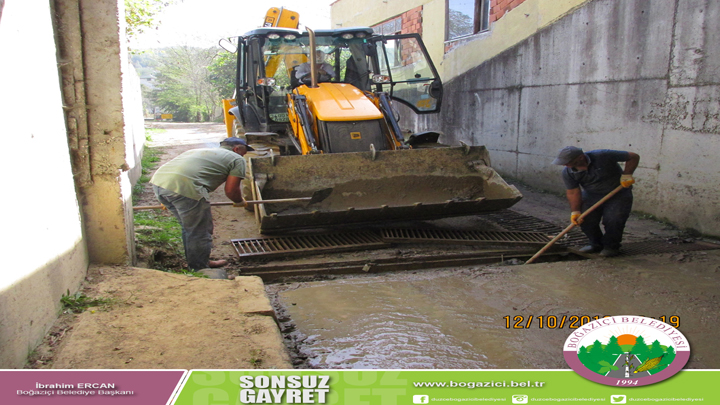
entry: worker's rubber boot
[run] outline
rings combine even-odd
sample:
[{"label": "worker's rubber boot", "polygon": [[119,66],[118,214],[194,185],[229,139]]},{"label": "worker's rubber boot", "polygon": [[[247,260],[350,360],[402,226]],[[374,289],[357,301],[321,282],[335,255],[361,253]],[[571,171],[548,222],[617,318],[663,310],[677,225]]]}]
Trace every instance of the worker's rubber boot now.
[{"label": "worker's rubber boot", "polygon": [[597,253],[602,251],[603,247],[602,246],[592,245],[588,245],[583,247],[578,250],[581,253]]},{"label": "worker's rubber boot", "polygon": [[619,255],[620,253],[619,249],[608,248],[604,248],[600,253],[600,256],[607,257],[614,257]]}]

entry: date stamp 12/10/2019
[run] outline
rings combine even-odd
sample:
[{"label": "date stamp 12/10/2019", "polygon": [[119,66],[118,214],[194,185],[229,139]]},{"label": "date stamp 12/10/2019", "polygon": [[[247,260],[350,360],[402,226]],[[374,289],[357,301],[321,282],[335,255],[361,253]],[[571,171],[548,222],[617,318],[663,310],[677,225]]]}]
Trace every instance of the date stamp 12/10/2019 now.
[{"label": "date stamp 12/10/2019", "polygon": [[[587,315],[521,315],[509,316],[509,315],[502,318],[505,322],[505,329],[528,329],[534,326],[540,329],[561,329],[565,328],[572,329],[576,329],[586,324],[599,319],[609,317],[597,315],[593,316]],[[680,317],[676,315],[663,315],[658,317],[649,317],[671,325],[676,328],[680,328]]]}]

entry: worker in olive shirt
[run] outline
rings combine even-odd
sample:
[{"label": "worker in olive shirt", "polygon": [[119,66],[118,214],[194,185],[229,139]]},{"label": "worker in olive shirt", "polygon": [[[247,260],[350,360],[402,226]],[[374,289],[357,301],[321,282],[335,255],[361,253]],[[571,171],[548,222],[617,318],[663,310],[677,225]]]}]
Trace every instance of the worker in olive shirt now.
[{"label": "worker in olive shirt", "polygon": [[246,171],[244,156],[247,152],[255,150],[242,139],[232,137],[222,141],[219,148],[208,148],[188,150],[157,169],[150,182],[158,199],[178,220],[182,227],[182,235],[186,258],[189,268],[193,270],[198,270],[210,267],[221,267],[227,264],[226,260],[209,261],[212,244],[213,225],[209,199],[209,194],[225,182],[224,192],[226,196],[235,203],[245,204],[241,190],[241,180],[245,177]]},{"label": "worker in olive shirt", "polygon": [[[634,182],[633,174],[639,163],[639,155],[632,152],[602,149],[586,152],[572,145],[561,149],[553,164],[566,166],[562,172],[562,177],[567,190],[566,194],[571,208],[571,222],[580,227],[589,240],[589,245],[579,249],[584,253],[595,253],[600,252],[600,256],[611,257],[619,255],[624,227],[632,209],[633,197],[631,186]],[[625,188],[598,207],[582,219],[578,219],[582,213],[620,185]],[[601,221],[605,231],[604,235],[600,227]],[[617,163],[625,162],[624,169]]]}]

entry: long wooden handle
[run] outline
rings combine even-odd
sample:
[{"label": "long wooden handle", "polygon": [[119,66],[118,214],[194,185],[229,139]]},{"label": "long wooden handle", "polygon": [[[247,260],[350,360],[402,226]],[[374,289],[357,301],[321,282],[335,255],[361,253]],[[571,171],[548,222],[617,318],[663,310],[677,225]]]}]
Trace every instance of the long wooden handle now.
[{"label": "long wooden handle", "polygon": [[[273,199],[267,200],[246,200],[248,205],[269,204],[275,203],[294,202],[299,202],[308,201],[312,200],[312,197],[300,197],[296,198]],[[233,202],[218,202],[216,203],[211,203],[211,205],[233,205]]]},{"label": "long wooden handle", "polygon": [[[313,197],[300,197],[298,198],[272,199],[270,200],[248,200],[246,201],[248,205],[269,204],[275,203],[294,202],[311,201]],[[154,205],[152,206],[137,206],[133,207],[133,210],[165,209],[164,205]],[[211,202],[210,205],[213,206],[218,206],[233,205],[233,202]]]},{"label": "long wooden handle", "polygon": [[[563,236],[569,232],[572,228],[576,226],[573,222],[549,242],[539,251],[527,261],[526,260],[525,264],[529,264],[533,262],[538,257],[546,251]],[[578,219],[582,219],[624,188],[622,185],[620,185],[597,202],[580,215]]]}]

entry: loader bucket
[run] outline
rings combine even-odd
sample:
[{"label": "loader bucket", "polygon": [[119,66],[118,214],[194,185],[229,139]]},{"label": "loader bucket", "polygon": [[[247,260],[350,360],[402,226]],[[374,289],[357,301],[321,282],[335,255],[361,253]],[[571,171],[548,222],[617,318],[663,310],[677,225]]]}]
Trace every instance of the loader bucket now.
[{"label": "loader bucket", "polygon": [[256,215],[262,233],[285,230],[397,220],[434,219],[475,214],[509,208],[523,197],[515,187],[506,183],[489,165],[489,154],[484,146],[450,147],[389,151],[264,157],[250,159],[254,197],[263,200],[312,196],[316,190],[332,188],[330,195],[319,203],[262,204],[257,206]]}]

